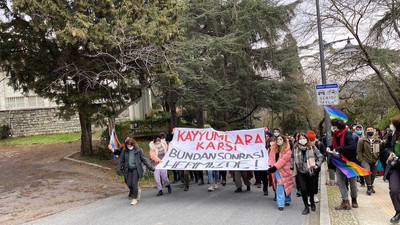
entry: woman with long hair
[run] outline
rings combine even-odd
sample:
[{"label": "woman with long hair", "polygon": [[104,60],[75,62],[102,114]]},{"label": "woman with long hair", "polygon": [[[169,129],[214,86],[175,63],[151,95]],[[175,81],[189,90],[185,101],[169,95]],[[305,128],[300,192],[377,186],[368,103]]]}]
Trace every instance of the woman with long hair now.
[{"label": "woman with long hair", "polygon": [[269,154],[269,167],[268,172],[273,174],[273,184],[276,190],[277,205],[279,210],[283,211],[285,204],[286,206],[290,205],[291,199],[291,192],[293,188],[294,184],[294,180],[292,172],[290,169],[290,165],[291,151],[289,143],[283,135],[279,135],[276,140],[271,147]]}]

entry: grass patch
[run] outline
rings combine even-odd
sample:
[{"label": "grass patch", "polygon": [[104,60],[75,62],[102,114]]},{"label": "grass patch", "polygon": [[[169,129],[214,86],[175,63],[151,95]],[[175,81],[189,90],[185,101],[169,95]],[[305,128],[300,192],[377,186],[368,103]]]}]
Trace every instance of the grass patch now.
[{"label": "grass patch", "polygon": [[0,141],[0,146],[12,146],[23,145],[42,144],[46,144],[55,143],[66,142],[75,141],[79,139],[81,135],[80,133],[65,133],[61,134],[49,134],[39,135],[24,137],[9,138],[1,140]]}]

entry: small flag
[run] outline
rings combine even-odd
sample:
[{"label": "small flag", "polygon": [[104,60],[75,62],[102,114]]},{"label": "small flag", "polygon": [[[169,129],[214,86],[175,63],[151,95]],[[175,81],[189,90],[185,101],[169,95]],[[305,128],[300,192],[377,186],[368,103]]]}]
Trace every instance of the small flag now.
[{"label": "small flag", "polygon": [[[112,133],[110,137],[110,143],[109,143],[111,146],[113,150],[115,150],[119,148],[119,142],[117,137],[116,134],[115,130],[113,128]],[[114,161],[116,161],[116,156],[114,153],[113,156]]]},{"label": "small flag", "polygon": [[330,158],[333,164],[344,173],[347,177],[347,178],[351,178],[357,176],[366,176],[372,174],[372,172],[367,170],[363,168],[357,164],[348,160],[342,155],[341,154],[341,159],[338,153],[336,153],[328,152],[330,153],[332,157]]},{"label": "small flag", "polygon": [[326,110],[330,117],[330,119],[340,119],[344,121],[345,122],[349,121],[348,120],[348,118],[345,113],[338,109],[334,108],[330,106],[324,106],[325,111]]}]

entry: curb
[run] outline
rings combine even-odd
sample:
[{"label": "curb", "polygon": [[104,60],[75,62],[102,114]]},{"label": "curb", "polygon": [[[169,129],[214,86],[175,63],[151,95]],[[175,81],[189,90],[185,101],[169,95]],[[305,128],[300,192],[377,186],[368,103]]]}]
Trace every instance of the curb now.
[{"label": "curb", "polygon": [[331,225],[331,222],[329,209],[329,205],[327,193],[326,180],[326,170],[327,172],[326,165],[327,165],[325,162],[323,167],[322,165],[321,177],[320,182],[320,190],[321,194],[320,198],[320,224],[329,225]]},{"label": "curb", "polygon": [[97,164],[87,162],[71,158],[69,157],[72,155],[79,152],[79,151],[72,153],[64,157],[63,159],[68,160],[79,163],[83,164],[97,167],[108,170],[111,170],[111,168],[102,166]]}]

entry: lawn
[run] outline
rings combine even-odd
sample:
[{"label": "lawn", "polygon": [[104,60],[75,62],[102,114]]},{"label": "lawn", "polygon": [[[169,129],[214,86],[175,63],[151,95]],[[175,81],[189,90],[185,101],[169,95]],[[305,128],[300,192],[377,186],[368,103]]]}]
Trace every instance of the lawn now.
[{"label": "lawn", "polygon": [[0,146],[11,146],[22,145],[43,144],[58,143],[63,142],[67,142],[79,140],[81,135],[80,133],[65,133],[61,134],[55,134],[37,135],[33,136],[9,138],[0,140]]}]

